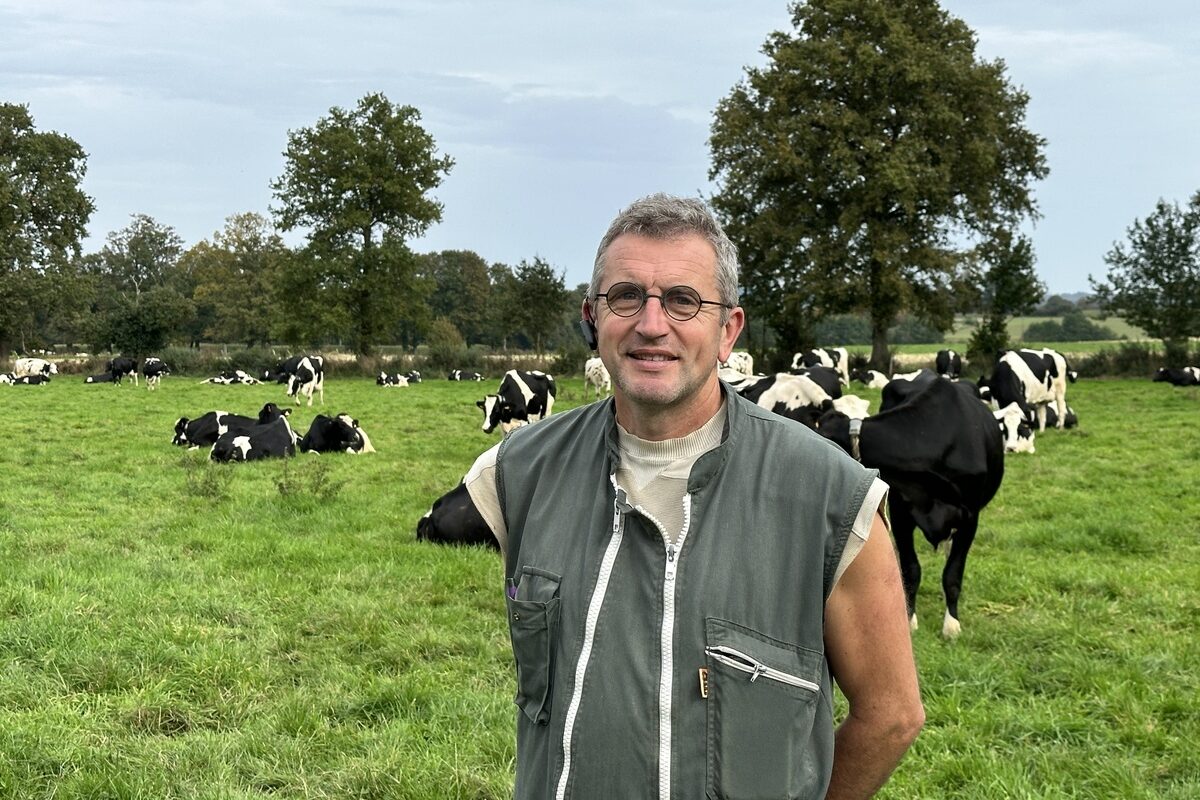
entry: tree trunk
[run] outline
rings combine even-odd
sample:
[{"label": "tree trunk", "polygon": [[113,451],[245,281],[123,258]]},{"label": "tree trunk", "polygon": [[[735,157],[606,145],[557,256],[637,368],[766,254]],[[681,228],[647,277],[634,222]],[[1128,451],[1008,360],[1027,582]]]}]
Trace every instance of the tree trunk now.
[{"label": "tree trunk", "polygon": [[891,356],[888,345],[887,332],[888,326],[886,321],[872,317],[871,323],[872,335],[872,350],[870,360],[870,367],[890,376],[892,371]]}]

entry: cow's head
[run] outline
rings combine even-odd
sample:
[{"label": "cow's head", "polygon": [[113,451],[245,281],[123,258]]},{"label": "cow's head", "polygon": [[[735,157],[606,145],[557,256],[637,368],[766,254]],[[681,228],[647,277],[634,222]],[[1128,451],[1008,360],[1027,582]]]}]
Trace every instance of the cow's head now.
[{"label": "cow's head", "polygon": [[381,371],[377,377],[376,381],[377,385],[382,386],[388,384],[388,377],[385,372]]},{"label": "cow's head", "polygon": [[1024,417],[1024,413],[1017,403],[1011,403],[1003,409],[993,412],[1003,436],[1005,452],[1020,453],[1024,452],[1035,453],[1034,436],[1033,429]]},{"label": "cow's head", "polygon": [[342,412],[334,418],[334,435],[338,440],[338,449],[350,453],[370,453],[375,452],[369,438],[361,428],[359,421]]},{"label": "cow's head", "polygon": [[505,434],[512,429],[521,425],[524,421],[514,419],[514,406],[498,395],[490,394],[476,404],[483,412],[482,432],[491,434],[499,424]]},{"label": "cow's head", "polygon": [[189,420],[187,417],[180,417],[175,424],[174,432],[174,436],[171,443],[178,446],[187,446],[189,443],[186,431]]},{"label": "cow's head", "polygon": [[280,409],[274,402],[268,402],[260,410],[258,416],[258,424],[266,424],[282,417],[286,417],[291,414],[291,409]]}]

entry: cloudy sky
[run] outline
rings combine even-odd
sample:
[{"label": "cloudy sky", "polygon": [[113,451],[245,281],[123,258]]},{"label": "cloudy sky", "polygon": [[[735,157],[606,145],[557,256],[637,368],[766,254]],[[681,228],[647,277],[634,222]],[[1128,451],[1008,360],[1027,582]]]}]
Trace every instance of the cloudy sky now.
[{"label": "cloudy sky", "polygon": [[[0,101],[28,104],[38,130],[55,130],[73,137],[90,154],[84,188],[97,202],[86,249],[93,250],[138,212],[174,227],[189,245],[212,236],[232,213],[270,211],[270,181],[282,174],[287,131],[312,125],[333,106],[349,108],[370,91],[420,109],[423,124],[456,165],[437,193],[445,218],[414,246],[419,250],[471,249],[489,260],[513,264],[538,255],[566,273],[568,286],[587,280],[596,242],[613,215],[630,200],[653,191],[709,195],[707,137],[712,111],[749,66],[763,64],[760,47],[769,32],[791,27],[786,1],[655,0],[469,2],[465,0],[270,0],[0,0]],[[1010,81],[1031,94],[1027,125],[1046,139],[1051,176],[1035,188],[1043,217],[1031,230],[1039,273],[1051,292],[1085,291],[1088,274],[1104,275],[1103,255],[1135,219],[1151,212],[1158,198],[1184,203],[1200,184],[1200,13],[1191,0],[943,0],[943,6],[978,32],[981,57],[1005,59]]]}]

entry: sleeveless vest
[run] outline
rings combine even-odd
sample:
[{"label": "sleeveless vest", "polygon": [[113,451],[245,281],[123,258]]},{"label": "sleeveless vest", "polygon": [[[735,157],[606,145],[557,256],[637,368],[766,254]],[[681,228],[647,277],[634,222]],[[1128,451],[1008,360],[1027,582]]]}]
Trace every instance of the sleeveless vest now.
[{"label": "sleeveless vest", "polygon": [[723,386],[729,408],[723,444],[699,458],[688,479],[683,532],[674,544],[666,544],[658,524],[628,502],[613,473],[619,462],[613,400],[594,403],[514,431],[499,448],[496,486],[508,529],[506,565],[507,613],[517,672],[517,739],[516,798],[661,798],[822,798],[829,783],[833,751],[832,686],[823,646],[824,607],[847,536],[875,475],[813,431],[750,403]]}]

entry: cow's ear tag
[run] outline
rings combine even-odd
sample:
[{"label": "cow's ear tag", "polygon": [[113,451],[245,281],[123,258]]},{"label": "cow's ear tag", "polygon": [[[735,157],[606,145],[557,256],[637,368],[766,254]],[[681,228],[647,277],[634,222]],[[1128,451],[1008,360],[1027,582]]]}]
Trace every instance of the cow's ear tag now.
[{"label": "cow's ear tag", "polygon": [[705,666],[698,669],[700,695],[702,698],[707,699],[709,686],[708,681],[708,670]]}]

